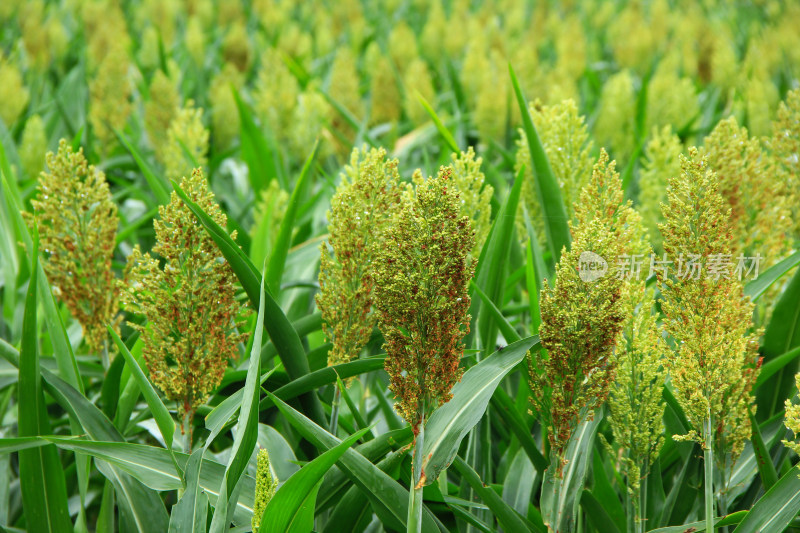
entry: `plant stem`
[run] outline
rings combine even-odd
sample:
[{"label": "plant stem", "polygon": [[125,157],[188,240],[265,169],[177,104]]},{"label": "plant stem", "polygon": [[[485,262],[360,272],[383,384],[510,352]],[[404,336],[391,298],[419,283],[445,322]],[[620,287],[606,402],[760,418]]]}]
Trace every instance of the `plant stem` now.
[{"label": "plant stem", "polygon": [[422,409],[422,414],[419,426],[419,430],[414,443],[414,451],[412,465],[412,469],[411,484],[409,492],[409,502],[407,524],[407,529],[408,533],[420,533],[422,530],[421,526],[422,518],[422,501],[423,491],[422,487],[418,487],[421,478],[424,440],[424,405]]},{"label": "plant stem", "polygon": [[187,411],[184,414],[182,423],[183,443],[183,449],[185,454],[191,454],[192,440],[191,413]]},{"label": "plant stem", "polygon": [[713,427],[711,418],[710,414],[704,422],[705,438],[704,460],[705,480],[705,499],[706,533],[714,533],[713,472],[713,451],[712,447],[713,443],[712,428]]},{"label": "plant stem", "polygon": [[[630,489],[627,493],[626,504],[626,524],[628,533],[636,533],[636,526],[637,516],[636,507],[634,501],[636,497]],[[630,479],[627,484],[630,486]]]},{"label": "plant stem", "polygon": [[[638,514],[636,522],[636,533],[643,533],[645,530],[645,526],[647,507],[647,478],[648,480],[647,472],[644,472],[644,467],[639,471],[644,473],[639,485],[639,505]],[[649,464],[645,458],[644,465]]]},{"label": "plant stem", "polygon": [[108,347],[108,340],[106,339],[103,343],[103,348],[101,352],[102,363],[104,371],[107,373],[110,367],[110,363]]},{"label": "plant stem", "polygon": [[335,390],[333,400],[331,406],[331,410],[330,427],[329,431],[332,435],[336,436],[337,431],[338,427],[338,422],[339,408],[341,396],[341,391],[337,384],[334,384]]}]

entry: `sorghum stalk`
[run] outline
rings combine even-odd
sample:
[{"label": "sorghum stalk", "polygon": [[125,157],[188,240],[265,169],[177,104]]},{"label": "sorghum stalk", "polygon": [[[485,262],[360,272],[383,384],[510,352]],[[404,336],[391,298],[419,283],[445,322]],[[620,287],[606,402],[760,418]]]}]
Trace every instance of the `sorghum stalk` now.
[{"label": "sorghum stalk", "polygon": [[429,411],[451,399],[453,386],[460,378],[459,362],[463,351],[462,339],[469,327],[469,301],[468,284],[474,273],[475,261],[469,256],[474,244],[474,233],[468,216],[459,216],[460,202],[450,167],[442,167],[436,177],[422,180],[419,170],[414,180],[416,187],[403,196],[403,204],[387,229],[376,253],[375,286],[375,304],[379,314],[379,325],[384,336],[387,355],[385,366],[390,378],[390,388],[397,398],[395,408],[411,425],[415,436],[413,469],[409,505],[409,531],[419,531],[422,508],[422,487],[435,480],[426,477],[421,456],[424,436],[424,423]]},{"label": "sorghum stalk", "polygon": [[704,446],[705,499],[706,533],[714,533],[714,519],[715,515],[714,510],[713,470],[713,426],[710,408],[707,418],[704,422],[704,430],[706,434]]},{"label": "sorghum stalk", "polygon": [[422,452],[424,445],[424,438],[425,408],[424,403],[420,411],[420,421],[419,430],[416,436],[413,447],[413,454],[411,484],[409,494],[409,500],[407,524],[407,529],[408,533],[417,533],[422,531],[421,527],[422,519],[422,502],[423,488],[421,483],[422,479],[422,467],[423,459]]}]

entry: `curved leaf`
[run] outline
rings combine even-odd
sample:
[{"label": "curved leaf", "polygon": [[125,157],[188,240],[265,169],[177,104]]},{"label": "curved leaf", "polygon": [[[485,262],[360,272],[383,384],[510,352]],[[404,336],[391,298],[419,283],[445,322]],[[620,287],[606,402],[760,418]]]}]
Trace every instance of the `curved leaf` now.
[{"label": "curved leaf", "polygon": [[798,513],[800,509],[800,468],[795,466],[788,471],[753,507],[744,517],[733,533],[763,533],[784,531]]},{"label": "curved leaf", "polygon": [[426,437],[423,448],[423,473],[425,485],[432,483],[438,478],[439,473],[451,464],[465,435],[480,421],[495,390],[503,377],[523,360],[527,352],[539,342],[538,336],[532,336],[510,345],[488,357],[468,370],[454,387],[452,399],[434,411],[425,426]]},{"label": "curved leaf", "polygon": [[[19,467],[22,498],[29,531],[70,532],[72,528],[67,502],[67,494],[63,468],[54,445],[19,450]],[[19,437],[33,437],[51,433],[41,381],[38,347],[37,302],[36,294],[38,270],[34,268],[30,279],[24,311],[22,330],[22,342],[19,361],[18,432]],[[33,251],[34,263],[38,254],[38,241],[34,241]]]},{"label": "curved leaf", "polygon": [[366,433],[367,428],[356,433],[321,455],[303,467],[286,481],[274,495],[266,506],[259,530],[264,531],[284,531],[288,533],[306,533],[313,530],[316,498],[324,476],[341,456],[362,436]]},{"label": "curved leaf", "polygon": [[[408,490],[395,481],[356,450],[348,449],[342,456],[337,463],[370,500],[375,511],[381,520],[390,528],[404,530],[406,526],[408,507]],[[319,448],[329,449],[338,445],[341,441],[281,400],[270,394],[277,407],[301,435]],[[432,514],[425,507],[423,515],[423,531],[436,531],[437,527]],[[367,444],[374,443],[376,439]]]},{"label": "curved leaf", "polygon": [[571,240],[566,212],[558,183],[555,177],[535,127],[528,107],[519,85],[517,78],[511,65],[509,63],[509,71],[516,97],[520,110],[525,134],[530,152],[535,178],[536,189],[545,220],[545,226],[548,247],[556,264],[563,248],[569,248]]}]

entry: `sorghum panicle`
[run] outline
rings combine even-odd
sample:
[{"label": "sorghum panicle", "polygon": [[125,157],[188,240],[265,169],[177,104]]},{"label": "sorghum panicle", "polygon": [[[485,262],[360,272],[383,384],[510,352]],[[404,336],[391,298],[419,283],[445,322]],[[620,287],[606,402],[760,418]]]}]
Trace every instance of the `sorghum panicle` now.
[{"label": "sorghum panicle", "polygon": [[647,475],[648,468],[656,458],[663,443],[663,423],[664,405],[662,393],[666,375],[662,362],[665,347],[661,341],[661,333],[654,310],[654,294],[652,289],[647,289],[644,280],[630,283],[625,291],[624,302],[626,309],[626,319],[617,341],[614,356],[616,367],[616,378],[611,386],[608,401],[610,412],[608,419],[612,429],[615,449],[626,450],[622,469],[626,476],[629,490],[634,494],[638,492],[641,477]]},{"label": "sorghum panicle", "polygon": [[258,533],[260,528],[262,516],[267,505],[274,495],[277,489],[279,482],[276,476],[272,473],[268,451],[265,449],[259,449],[257,455],[257,465],[255,485],[255,492],[253,514],[251,524],[253,533]]},{"label": "sorghum panicle", "polygon": [[56,295],[65,303],[73,316],[81,323],[87,345],[95,354],[102,351],[106,337],[106,324],[114,324],[118,309],[118,291],[112,268],[112,260],[119,221],[117,211],[103,173],[87,163],[82,151],[74,152],[63,138],[57,154],[47,153],[47,171],[40,174],[37,198],[31,202],[35,215],[25,214],[28,221],[35,217],[40,237],[40,247],[46,259],[43,266]]},{"label": "sorghum panicle", "polygon": [[[612,353],[627,312],[622,298],[624,281],[619,277],[615,267],[617,258],[641,246],[641,225],[638,215],[623,198],[620,178],[603,149],[588,185],[584,188],[575,209],[575,225],[571,224],[573,239],[571,250],[564,251],[556,268],[555,287],[544,286],[541,296],[541,311],[542,323],[539,331],[542,347],[547,350],[547,359],[529,357],[532,402],[549,431],[548,436],[555,457],[559,458],[558,473],[561,468],[564,450],[576,426],[584,416],[593,416],[593,411],[604,403],[615,374],[615,362]],[[608,261],[609,271],[603,276],[591,282],[581,280],[577,269],[582,252],[593,252]]]},{"label": "sorghum panicle", "polygon": [[[756,379],[760,363],[757,355],[759,332],[751,332],[753,304],[743,293],[743,284],[733,273],[716,278],[703,271],[698,279],[687,279],[670,276],[659,268],[657,272],[663,300],[664,327],[675,342],[674,348],[667,350],[665,361],[677,399],[693,428],[687,435],[674,437],[704,442],[703,423],[711,416],[714,426],[715,455],[719,461],[736,460],[751,432],[748,411],[755,404],[751,391]],[[660,224],[665,252],[674,260],[696,254],[703,265],[708,265],[710,258],[731,258],[733,234],[730,224],[730,210],[718,189],[718,179],[705,158],[700,157],[696,148],[690,148],[688,158],[681,156],[681,173],[669,180],[668,203],[663,206],[664,223]]]},{"label": "sorghum panicle", "polygon": [[[246,335],[237,333],[242,308],[235,298],[236,278],[231,268],[205,230],[181,199],[173,191],[169,205],[159,207],[160,220],[154,221],[157,243],[153,249],[163,264],[148,253],[142,255],[137,247],[129,257],[126,277],[129,281],[122,298],[126,309],[146,317],[145,325],[130,324],[141,333],[144,343],[142,353],[153,381],[169,399],[177,400],[180,414],[192,413],[221,381],[228,360],[237,357],[237,344],[246,340]],[[182,178],[181,189],[220,226],[226,226],[226,217],[215,202],[201,170],[195,169],[190,178]]]},{"label": "sorghum panicle", "polygon": [[342,175],[342,181],[332,199],[329,214],[329,245],[322,242],[319,280],[320,290],[315,300],[323,318],[323,329],[332,346],[327,363],[334,365],[350,361],[357,356],[368,340],[377,322],[377,317],[373,311],[375,255],[382,246],[382,235],[400,202],[401,192],[396,160],[386,160],[386,151],[382,149],[360,150],[354,149],[350,164]]},{"label": "sorghum panicle", "polygon": [[[538,100],[530,105],[530,113],[555,177],[559,184],[567,215],[571,219],[574,213],[574,206],[591,175],[593,163],[590,153],[592,145],[583,116],[579,115],[577,106],[574,100],[568,99],[554,105],[544,105]],[[521,130],[517,143],[517,151],[515,165],[515,173],[524,166],[524,179],[522,187],[522,199],[540,243],[545,243],[544,219],[537,189],[536,178],[531,160],[529,147],[524,134]],[[527,240],[527,230],[521,206],[517,215],[517,231],[521,239]]]},{"label": "sorghum panicle", "polygon": [[480,169],[483,161],[481,157],[476,157],[474,150],[471,146],[467,151],[451,155],[453,162],[451,166],[453,169],[452,178],[460,197],[460,215],[470,217],[475,234],[475,244],[471,253],[473,257],[478,258],[491,228],[491,199],[495,189],[490,185],[486,184],[485,175]]},{"label": "sorghum panicle", "polygon": [[460,214],[460,199],[453,180],[451,167],[442,167],[436,177],[420,182],[421,172],[414,180],[418,182],[413,195],[404,196],[404,203],[388,228],[376,254],[375,285],[375,302],[388,356],[385,365],[390,378],[390,388],[397,398],[396,409],[412,426],[416,432],[421,419],[423,406],[432,409],[450,400],[452,387],[460,378],[459,362],[463,352],[462,338],[470,328],[468,284],[473,275],[476,261],[469,256],[474,244],[474,234],[469,218]]}]

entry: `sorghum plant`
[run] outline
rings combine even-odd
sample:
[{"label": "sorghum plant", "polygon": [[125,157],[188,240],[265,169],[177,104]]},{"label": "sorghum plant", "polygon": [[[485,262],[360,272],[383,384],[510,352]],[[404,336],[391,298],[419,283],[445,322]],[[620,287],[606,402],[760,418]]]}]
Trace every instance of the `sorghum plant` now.
[{"label": "sorghum plant", "polygon": [[787,184],[790,200],[789,205],[793,205],[793,225],[796,238],[800,231],[800,209],[798,209],[798,200],[800,196],[800,159],[798,155],[800,151],[800,89],[795,89],[787,94],[785,101],[780,103],[776,119],[773,123],[773,131],[768,143],[773,157],[773,171],[778,174],[779,180]]},{"label": "sorghum plant", "polygon": [[646,487],[645,483],[651,464],[657,457],[663,442],[663,426],[664,403],[662,397],[662,389],[666,375],[662,362],[664,347],[661,341],[661,331],[657,324],[657,315],[653,312],[654,302],[654,292],[646,287],[643,281],[633,282],[628,286],[623,299],[627,316],[615,346],[614,360],[617,368],[615,381],[611,385],[608,399],[609,413],[608,419],[614,436],[613,449],[622,452],[621,469],[627,481],[628,508],[627,513],[629,532],[640,532],[644,530],[644,518]]},{"label": "sorghum plant", "polygon": [[626,309],[623,300],[623,280],[614,267],[605,275],[593,281],[582,280],[577,269],[582,252],[591,252],[612,263],[631,250],[631,243],[641,228],[638,215],[630,206],[630,202],[624,203],[619,176],[604,150],[597,161],[590,182],[583,190],[575,210],[576,222],[571,228],[573,236],[572,249],[563,253],[557,266],[555,287],[544,287],[541,297],[542,323],[539,332],[542,345],[547,351],[546,359],[529,357],[532,401],[547,430],[552,455],[559,473],[563,465],[563,452],[577,424],[605,402],[615,372],[612,350],[623,325]]},{"label": "sorghum plant", "polygon": [[[663,300],[664,326],[674,342],[664,361],[677,399],[693,428],[688,434],[674,437],[683,440],[695,440],[705,449],[706,519],[711,520],[716,515],[713,506],[713,460],[715,456],[722,473],[721,512],[725,514],[725,493],[730,469],[751,433],[749,411],[753,405],[752,389],[758,373],[758,333],[752,331],[753,303],[743,293],[743,285],[734,274],[735,258],[731,258],[733,236],[730,221],[730,210],[718,188],[718,179],[705,158],[701,158],[696,148],[690,148],[688,158],[681,155],[681,173],[669,180],[668,203],[663,206],[664,223],[660,225],[665,251],[675,262],[674,277],[663,269],[657,271]],[[692,258],[709,269],[693,273],[686,258]],[[710,269],[713,264],[730,266],[728,272]]]},{"label": "sorghum plant", "polygon": [[[246,334],[236,333],[242,308],[235,298],[236,278],[231,268],[205,230],[174,191],[170,203],[159,208],[160,220],[154,221],[157,243],[152,249],[163,261],[163,269],[159,260],[135,248],[128,260],[127,275],[129,282],[122,295],[125,308],[146,318],[146,324],[130,324],[141,333],[144,343],[142,353],[148,367],[151,379],[169,398],[178,402],[178,412],[183,418],[182,429],[190,435],[192,414],[221,380],[229,359],[237,357],[237,344],[245,340]],[[196,169],[189,178],[182,178],[181,187],[189,198],[200,206],[215,222],[224,227],[227,219],[214,200],[201,170]]]},{"label": "sorghum plant", "polygon": [[[559,184],[567,215],[572,219],[575,204],[591,175],[593,163],[590,153],[592,145],[583,116],[579,115],[576,102],[569,99],[554,105],[544,105],[538,100],[530,106],[530,113],[555,177]],[[540,243],[545,241],[545,222],[542,214],[529,147],[524,134],[521,130],[517,144],[515,168],[516,173],[524,166],[524,179],[522,187],[522,199]],[[517,216],[517,228],[520,239],[527,240],[527,232],[521,207]]]},{"label": "sorghum plant", "polygon": [[118,290],[111,266],[119,220],[104,174],[86,161],[82,150],[74,152],[66,141],[61,139],[57,155],[49,152],[46,157],[47,171],[40,174],[37,199],[32,202],[34,214],[25,213],[26,219],[36,221],[45,258],[43,267],[57,297],[65,303],[70,312],[82,325],[86,344],[92,352],[107,355],[106,323],[114,323],[118,308]]},{"label": "sorghum plant", "polygon": [[670,176],[677,175],[680,171],[679,156],[682,149],[680,138],[672,130],[671,126],[666,126],[661,129],[653,129],[645,149],[639,181],[640,188],[638,210],[649,233],[653,247],[658,254],[662,252],[661,234],[658,230],[658,224],[661,219],[661,203],[666,200],[667,182]]},{"label": "sorghum plant", "polygon": [[[614,346],[622,329],[627,310],[623,300],[626,269],[616,267],[617,258],[633,255],[642,245],[643,232],[639,216],[623,198],[620,177],[603,149],[589,182],[582,192],[575,210],[575,225],[571,224],[573,239],[570,251],[564,250],[556,267],[555,287],[545,286],[541,293],[541,324],[539,331],[542,346],[548,353],[542,357],[528,355],[532,403],[539,414],[550,445],[550,464],[543,488],[543,501],[556,502],[554,506],[543,503],[543,518],[550,531],[572,531],[576,526],[575,517],[556,504],[565,497],[562,477],[567,446],[579,425],[593,419],[596,411],[604,404],[615,376]],[[609,269],[601,276],[582,277],[581,262],[585,261],[585,254],[590,254],[595,262],[607,261]]]},{"label": "sorghum plant", "polygon": [[460,216],[459,194],[454,186],[451,167],[442,167],[437,177],[421,181],[388,227],[376,252],[375,287],[375,302],[387,352],[386,369],[390,377],[390,388],[397,398],[396,409],[417,431],[425,413],[450,399],[452,386],[460,379],[459,360],[463,352],[462,337],[467,333],[469,320],[467,312],[470,302],[467,288],[474,271],[475,260],[468,257],[475,240],[468,216]]},{"label": "sorghum plant", "polygon": [[415,434],[413,468],[409,498],[408,531],[420,531],[422,514],[422,486],[425,480],[421,465],[425,415],[452,398],[451,388],[460,378],[459,362],[464,348],[461,340],[468,331],[470,298],[468,292],[468,284],[473,275],[476,261],[469,256],[474,244],[474,236],[469,217],[460,215],[460,203],[450,167],[441,167],[437,177],[422,181],[419,170],[415,178],[416,186],[412,194],[404,196],[404,204],[385,232],[375,259],[375,304],[379,314],[379,324],[384,337],[387,356],[385,367],[390,379],[390,388],[397,398],[395,408],[410,423]]}]

